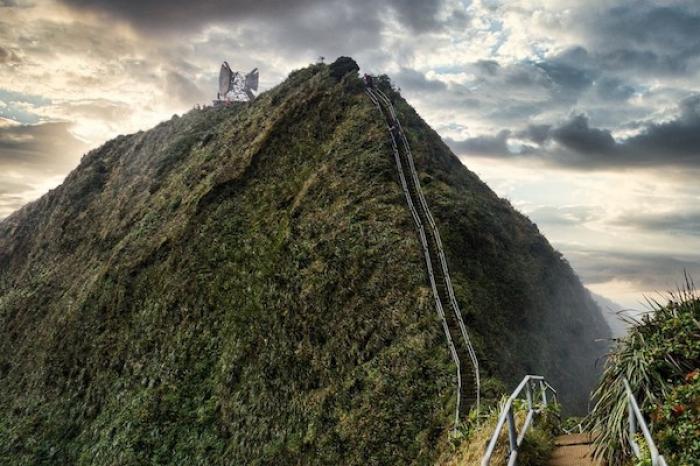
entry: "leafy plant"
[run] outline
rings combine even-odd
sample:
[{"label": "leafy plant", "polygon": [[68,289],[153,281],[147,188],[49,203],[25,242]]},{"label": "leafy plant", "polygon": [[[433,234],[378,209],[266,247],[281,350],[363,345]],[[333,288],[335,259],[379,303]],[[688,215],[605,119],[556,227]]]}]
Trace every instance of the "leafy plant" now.
[{"label": "leafy plant", "polygon": [[655,428],[654,435],[658,448],[665,456],[669,464],[689,465],[700,458],[700,370],[696,369],[687,374],[683,382],[675,385],[662,404],[658,405],[651,413]]},{"label": "leafy plant", "polygon": [[627,426],[627,402],[623,381],[627,379],[641,409],[650,419],[655,440],[662,454],[674,459],[698,457],[697,414],[697,397],[695,393],[695,376],[688,378],[700,365],[700,300],[696,295],[691,279],[687,278],[685,288],[669,294],[669,299],[666,304],[650,301],[652,311],[639,319],[624,338],[618,341],[608,357],[602,379],[594,393],[595,406],[586,421],[587,430],[597,433],[596,444],[596,455],[603,458],[611,464],[617,464],[631,457]]}]

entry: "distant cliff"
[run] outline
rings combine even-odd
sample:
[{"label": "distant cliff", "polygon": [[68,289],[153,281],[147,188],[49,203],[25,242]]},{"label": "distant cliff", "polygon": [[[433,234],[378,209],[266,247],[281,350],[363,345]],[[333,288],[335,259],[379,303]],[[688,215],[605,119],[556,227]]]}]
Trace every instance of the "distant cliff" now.
[{"label": "distant cliff", "polygon": [[[398,182],[386,128],[354,73],[332,77],[327,65],[315,65],[292,73],[287,80],[252,103],[194,110],[145,132],[119,137],[88,153],[61,186],[0,222],[0,460],[1,464],[427,464],[439,456],[454,408],[453,367],[432,300],[417,235]],[[441,140],[398,94],[387,87],[411,144],[427,199],[442,235],[456,293],[482,365],[485,396],[495,396],[530,372],[542,373],[556,385],[568,410],[583,411],[596,375],[595,360],[606,348],[595,340],[610,336],[600,312],[569,266],[532,224],[465,168]]]},{"label": "distant cliff", "polygon": [[635,317],[618,304],[600,295],[591,292],[593,299],[601,310],[603,316],[611,331],[613,337],[621,337],[627,334],[629,325],[624,319],[626,318]]}]

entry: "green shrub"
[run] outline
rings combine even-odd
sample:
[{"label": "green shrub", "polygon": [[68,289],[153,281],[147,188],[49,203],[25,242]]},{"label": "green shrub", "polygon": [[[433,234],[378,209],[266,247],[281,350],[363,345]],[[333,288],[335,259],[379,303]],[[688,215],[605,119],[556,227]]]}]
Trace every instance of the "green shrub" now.
[{"label": "green shrub", "polygon": [[596,455],[615,465],[630,458],[631,452],[628,446],[627,415],[627,403],[623,381],[627,379],[641,409],[650,419],[655,441],[661,453],[681,465],[689,458],[698,458],[700,439],[698,429],[698,403],[696,371],[700,365],[700,301],[689,279],[686,288],[670,295],[669,301],[665,306],[651,300],[652,311],[640,319],[630,330],[627,336],[617,342],[606,363],[603,376],[594,394],[596,405],[586,421],[587,429],[598,434],[596,441]]},{"label": "green shrub", "polygon": [[659,449],[671,465],[689,465],[700,458],[700,370],[696,369],[686,375],[684,381],[674,387],[664,400],[651,414],[654,424],[654,437]]},{"label": "green shrub", "polygon": [[359,66],[353,59],[349,57],[341,56],[335,61],[329,65],[330,76],[339,81],[347,74],[359,71]]}]

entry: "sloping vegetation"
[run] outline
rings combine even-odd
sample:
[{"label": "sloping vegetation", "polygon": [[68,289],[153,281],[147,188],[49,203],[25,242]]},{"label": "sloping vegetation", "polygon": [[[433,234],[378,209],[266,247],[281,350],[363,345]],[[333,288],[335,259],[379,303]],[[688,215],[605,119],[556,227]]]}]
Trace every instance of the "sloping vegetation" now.
[{"label": "sloping vegetation", "polygon": [[[469,418],[461,425],[457,434],[450,439],[450,447],[444,449],[443,456],[436,462],[440,466],[479,466],[493,434],[507,397],[503,396],[498,400],[491,400],[483,409],[479,416],[472,410]],[[554,447],[554,437],[561,432],[560,425],[560,406],[556,403],[551,403],[545,407],[540,406],[541,412],[526,433],[518,453],[517,462],[518,466],[539,466],[546,463]],[[507,427],[503,427],[500,433],[494,452],[489,463],[494,466],[502,466],[507,464],[509,456]],[[521,399],[516,399],[513,404],[518,433],[522,429],[528,410],[527,403]]]},{"label": "sloping vegetation", "polygon": [[[445,451],[454,405],[453,368],[431,299],[415,230],[397,181],[385,127],[362,91],[362,84],[346,61],[332,77],[327,65],[315,65],[291,73],[287,80],[251,103],[195,110],[140,133],[119,137],[86,155],[62,185],[0,223],[0,463],[10,465],[111,464],[432,464]],[[568,265],[528,221],[469,172],[397,93],[392,92],[414,149],[426,194],[441,229],[454,283],[485,370],[487,395],[496,399],[503,389],[527,372],[539,372],[558,382],[573,403],[586,398],[586,379],[566,385],[573,374],[588,373],[601,350],[593,338],[608,336],[603,320]]]},{"label": "sloping vegetation", "polygon": [[[607,361],[603,376],[595,392],[596,405],[588,420],[588,429],[599,434],[596,440],[596,454],[612,464],[620,464],[633,459],[628,444],[627,417],[627,403],[624,393],[623,379],[627,379],[642,410],[650,421],[654,440],[660,452],[671,466],[696,465],[700,454],[700,300],[689,281],[686,288],[671,294],[666,305],[651,300],[652,311],[644,316],[631,327],[628,335],[617,342]],[[644,447],[644,440],[640,437],[637,441]]]}]

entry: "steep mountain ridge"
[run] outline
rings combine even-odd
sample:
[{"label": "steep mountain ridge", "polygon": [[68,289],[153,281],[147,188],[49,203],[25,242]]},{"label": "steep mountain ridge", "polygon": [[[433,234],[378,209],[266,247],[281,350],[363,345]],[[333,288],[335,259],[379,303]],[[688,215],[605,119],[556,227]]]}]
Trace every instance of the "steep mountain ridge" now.
[{"label": "steep mountain ridge", "polygon": [[[454,407],[453,368],[431,299],[419,245],[390,154],[387,131],[354,74],[335,80],[324,64],[293,72],[285,82],[260,96],[253,104],[195,110],[143,132],[117,138],[88,154],[60,187],[0,222],[0,459],[6,464],[137,464],[146,463],[230,464],[427,464],[438,458]],[[594,359],[605,350],[593,340],[609,334],[600,314],[568,265],[527,220],[470,173],[408,105],[384,83],[409,137],[425,193],[443,238],[455,290],[486,376],[485,391],[490,394],[532,372],[542,372],[559,386],[564,402],[580,410],[595,376]]]}]

